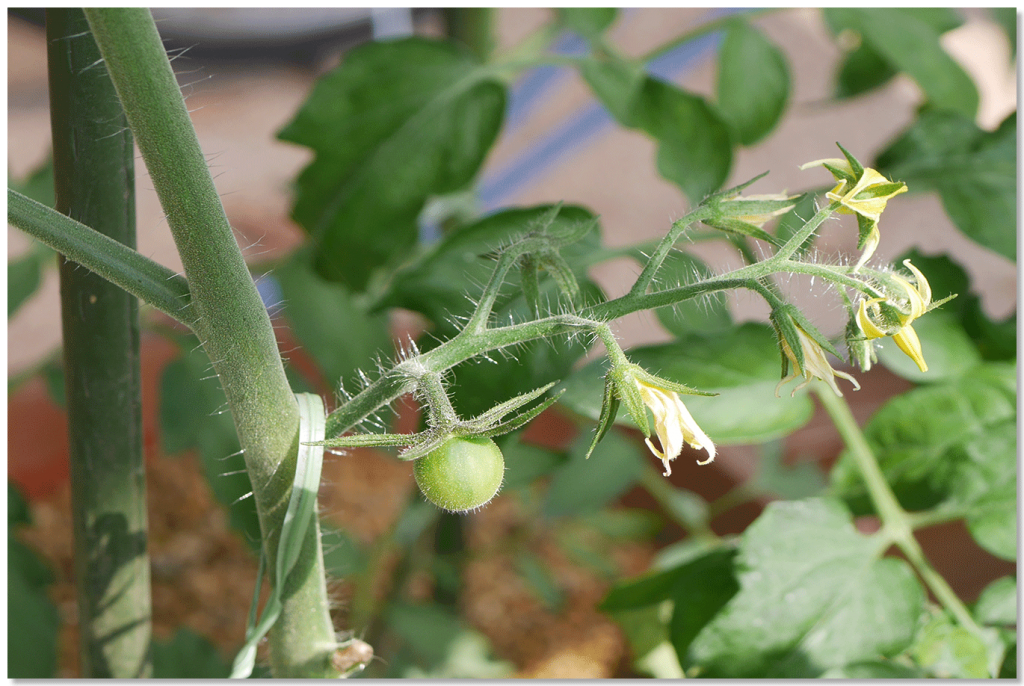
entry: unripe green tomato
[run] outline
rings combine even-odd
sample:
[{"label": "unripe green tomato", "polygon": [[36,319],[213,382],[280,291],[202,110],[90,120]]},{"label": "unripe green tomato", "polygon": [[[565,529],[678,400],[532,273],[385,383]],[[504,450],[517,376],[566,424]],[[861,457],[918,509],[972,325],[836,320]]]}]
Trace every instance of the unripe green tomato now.
[{"label": "unripe green tomato", "polygon": [[504,461],[501,451],[491,439],[479,437],[467,437],[451,439],[427,455],[416,460],[414,464],[415,479],[421,491],[428,500],[440,508],[455,512],[465,512],[481,507],[490,501],[500,488],[504,473]]}]

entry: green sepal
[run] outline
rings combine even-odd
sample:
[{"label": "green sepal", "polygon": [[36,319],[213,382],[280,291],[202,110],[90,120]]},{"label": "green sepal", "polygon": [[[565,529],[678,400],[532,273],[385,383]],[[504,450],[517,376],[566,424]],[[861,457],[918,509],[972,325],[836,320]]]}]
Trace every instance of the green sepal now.
[{"label": "green sepal", "polygon": [[524,296],[534,318],[540,318],[539,287],[539,281],[538,277],[539,267],[537,261],[533,259],[532,255],[527,254],[522,257],[519,262],[521,282]]},{"label": "green sepal", "polygon": [[856,157],[855,157],[845,149],[842,145],[837,142],[836,144],[845,156],[851,167],[855,177],[855,182],[860,180],[864,172],[864,168]]},{"label": "green sepal", "polygon": [[605,388],[601,412],[595,432],[594,438],[584,458],[588,459],[594,451],[598,444],[612,427],[620,405],[620,402],[615,393],[615,386],[610,373],[606,375]]},{"label": "green sepal", "polygon": [[315,445],[332,448],[361,447],[375,447],[413,445],[421,434],[406,434],[368,433],[366,434],[355,434],[336,437],[317,442],[304,444],[305,445]]},{"label": "green sepal", "polygon": [[799,336],[792,315],[796,308],[789,304],[785,304],[772,310],[769,318],[778,338],[779,349],[781,360],[781,378],[785,378],[788,374],[791,361],[789,357],[782,348],[782,341],[784,340],[796,358],[799,370],[804,368],[803,346],[800,345]]},{"label": "green sepal", "polygon": [[811,323],[801,311],[791,304],[783,306],[799,327],[825,351],[840,359],[843,359],[834,347],[832,343],[825,337],[815,325]]},{"label": "green sepal", "polygon": [[534,407],[518,415],[509,421],[501,423],[488,430],[473,435],[491,438],[509,433],[517,430],[531,421],[556,402],[566,390],[564,389]]},{"label": "green sepal", "polygon": [[854,196],[854,200],[864,200],[888,196],[898,192],[902,188],[907,185],[903,182],[889,182],[889,183],[874,185],[863,190]]},{"label": "green sepal", "polygon": [[768,242],[777,247],[781,247],[784,243],[775,237],[755,225],[736,219],[728,217],[714,219],[707,219],[703,221],[704,224],[731,234],[742,236],[747,236]]},{"label": "green sepal", "polygon": [[744,190],[759,180],[767,176],[770,172],[766,171],[743,183],[725,190],[719,191],[708,195],[700,204],[704,206],[709,206],[715,202],[728,199],[737,196]]},{"label": "green sepal", "polygon": [[650,436],[650,428],[647,415],[647,410],[630,369],[623,366],[614,365],[608,374],[614,385],[615,393],[625,405],[627,410],[637,426],[646,438]]},{"label": "green sepal", "polygon": [[478,429],[482,431],[487,430],[492,427],[505,415],[531,402],[551,389],[558,382],[553,382],[503,402],[465,422],[461,422],[458,424],[471,430]]},{"label": "green sepal", "polygon": [[647,385],[656,387],[666,391],[681,393],[685,395],[690,395],[710,397],[718,396],[720,394],[716,392],[703,391],[653,375],[638,365],[631,365],[631,371],[633,375],[637,377]]},{"label": "green sepal", "polygon": [[557,251],[550,250],[542,253],[539,259],[540,266],[552,276],[559,288],[571,301],[575,301],[580,291],[577,279],[566,261]]},{"label": "green sepal", "polygon": [[851,364],[855,364],[863,371],[868,371],[877,361],[877,354],[874,345],[866,337],[857,323],[855,316],[851,316],[846,326],[845,339]]},{"label": "green sepal", "polygon": [[859,231],[857,249],[863,249],[872,233],[877,226],[877,222],[860,214],[857,214],[858,227]]},{"label": "green sepal", "polygon": [[822,166],[826,168],[837,180],[841,180],[846,182],[847,186],[852,188],[857,182],[857,178],[852,176],[849,172],[834,166],[827,163],[822,163]]}]

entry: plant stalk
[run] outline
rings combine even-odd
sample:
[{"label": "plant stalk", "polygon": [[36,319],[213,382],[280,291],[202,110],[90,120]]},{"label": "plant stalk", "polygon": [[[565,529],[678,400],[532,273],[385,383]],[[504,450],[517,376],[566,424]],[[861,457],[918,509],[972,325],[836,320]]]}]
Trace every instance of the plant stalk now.
[{"label": "plant stalk", "polygon": [[[195,318],[194,330],[204,346],[223,385],[253,485],[269,570],[275,570],[279,536],[295,473],[299,432],[298,405],[287,382],[270,319],[255,287],[229,225],[152,16],[147,9],[86,9],[87,17],[164,210],[188,279]],[[319,525],[314,515],[292,574],[282,583],[283,605],[280,617],[270,633],[271,668],[275,677],[330,677],[338,674],[329,661],[336,642],[328,608],[324,569],[319,553]]]},{"label": "plant stalk", "polygon": [[[138,300],[100,276],[61,256],[59,264],[64,363],[69,435],[72,510],[81,674],[85,678],[143,678],[152,676],[150,568],[147,546],[148,525],[142,427]],[[120,105],[105,69],[96,66],[100,56],[81,9],[46,9],[46,28],[56,209],[133,249],[135,244],[134,145]]]}]

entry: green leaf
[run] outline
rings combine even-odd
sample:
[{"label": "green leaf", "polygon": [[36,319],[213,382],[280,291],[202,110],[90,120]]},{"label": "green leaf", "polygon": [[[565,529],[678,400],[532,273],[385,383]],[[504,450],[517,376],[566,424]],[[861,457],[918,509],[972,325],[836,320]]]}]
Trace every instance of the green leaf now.
[{"label": "green leaf", "polygon": [[523,488],[531,484],[537,479],[549,473],[565,462],[566,456],[560,453],[538,446],[521,442],[517,434],[512,434],[507,440],[497,439],[505,459],[506,470],[502,488],[507,491]]},{"label": "green leaf", "polygon": [[54,207],[55,203],[54,186],[54,172],[52,155],[48,155],[42,164],[22,179],[9,178],[9,188],[14,190],[48,207]]},{"label": "green leaf", "polygon": [[559,8],[558,13],[561,21],[570,29],[588,39],[600,36],[617,19],[618,9],[611,7],[603,7],[599,8]]},{"label": "green leaf", "polygon": [[639,127],[641,94],[648,78],[642,70],[631,63],[618,60],[588,60],[580,68],[580,73],[595,95],[621,125],[630,128]]},{"label": "green leaf", "polygon": [[729,122],[741,145],[749,146],[764,138],[778,123],[786,106],[790,89],[789,69],[781,51],[758,30],[739,18],[731,23],[720,46],[717,87],[718,105],[725,120]]},{"label": "green leaf", "polygon": [[[390,284],[376,304],[375,308],[400,307],[422,313],[436,324],[444,323],[453,315],[468,315],[474,306],[468,297],[476,297],[494,269],[494,261],[482,257],[536,227],[552,210],[552,204],[526,208],[515,208],[494,214],[452,232],[407,266],[395,273]],[[560,252],[574,270],[578,280],[585,280],[588,257],[600,249],[600,230],[589,232],[578,242],[565,246]],[[563,233],[596,219],[585,207],[563,206],[548,228],[549,233]],[[514,279],[506,283],[504,291],[496,306],[500,308],[522,293]],[[541,276],[542,295],[551,280]],[[467,291],[466,284],[479,284]]]},{"label": "green leaf", "polygon": [[972,240],[1012,260],[1016,260],[1016,113],[1012,114],[993,133],[979,129],[972,120],[957,113],[925,110],[914,124],[900,135],[876,160],[877,169],[888,177],[904,181],[912,191],[937,191],[946,211],[957,227]]},{"label": "green leaf", "polygon": [[771,503],[742,536],[735,565],[740,590],[696,637],[688,650],[684,666],[698,666],[700,677],[767,678],[798,678],[819,676],[827,670],[857,661],[895,655],[909,645],[925,596],[912,571],[903,561],[891,558],[878,559],[885,547],[877,539],[860,535],[854,527],[849,513],[840,502],[829,498]]},{"label": "green leaf", "polygon": [[783,465],[783,446],[781,441],[774,441],[763,445],[759,453],[758,465],[755,474],[745,483],[744,488],[757,492],[769,494],[780,498],[793,500],[814,496],[820,493],[826,484],[820,468],[814,463],[804,462],[791,466]]},{"label": "green leaf", "polygon": [[[731,328],[732,322],[725,293],[715,293],[705,298],[693,299],[655,310],[655,314],[664,328],[676,336],[684,336],[697,332],[707,333],[720,331]],[[671,251],[658,271],[658,282],[668,287],[694,282],[711,276],[713,272],[702,260],[682,251]]]},{"label": "green leaf", "polygon": [[198,451],[208,483],[216,499],[228,509],[231,524],[246,540],[255,545],[262,540],[250,483],[235,429],[222,388],[204,351],[190,338],[183,338],[180,342],[187,351],[190,346],[193,350],[167,365],[162,374],[160,389],[160,426],[163,451],[169,455],[193,449]]},{"label": "green leaf", "polygon": [[959,678],[978,679],[990,677],[988,669],[988,653],[984,644],[965,627],[954,625],[948,617],[943,614],[937,614],[922,628],[910,652],[916,662],[933,676],[939,678]]},{"label": "green leaf", "polygon": [[974,617],[981,624],[997,626],[1017,626],[1017,585],[1016,578],[1008,576],[995,580],[984,589],[975,604],[973,610]]},{"label": "green leaf", "polygon": [[438,604],[430,603],[413,604],[402,602],[392,602],[387,613],[387,626],[408,645],[420,666],[427,670],[444,662],[452,643],[464,628],[459,618]]},{"label": "green leaf", "polygon": [[589,443],[589,437],[584,435],[574,442],[568,462],[554,473],[547,494],[543,510],[546,516],[553,517],[591,513],[596,511],[615,500],[629,489],[639,480],[643,466],[637,446],[615,432],[609,432],[602,442],[598,444],[590,458],[585,458]]},{"label": "green leaf", "polygon": [[535,555],[526,550],[520,550],[515,558],[515,566],[518,573],[527,586],[549,611],[557,614],[561,609],[566,599],[566,593],[560,586],[557,579],[544,562]]},{"label": "green leaf", "polygon": [[8,262],[8,318],[10,319],[19,309],[38,289],[42,281],[43,269],[56,265],[55,252],[44,244],[37,242],[33,242],[29,250],[19,258]]},{"label": "green leaf", "polygon": [[626,127],[642,130],[658,142],[657,167],[662,176],[678,185],[694,205],[722,186],[728,175],[732,161],[732,142],[730,128],[717,109],[701,97],[682,90],[673,85],[644,75],[628,64],[617,61],[591,61],[581,67],[581,73],[597,97],[619,123]]},{"label": "green leaf", "polygon": [[868,660],[855,662],[844,666],[830,669],[821,675],[821,679],[854,679],[858,680],[875,679],[924,679],[927,675],[920,670],[894,661],[878,660]]},{"label": "green leaf", "polygon": [[55,676],[57,665],[57,641],[60,624],[58,610],[49,598],[46,589],[53,581],[53,574],[38,554],[20,542],[15,535],[14,527],[30,524],[28,505],[19,491],[9,481],[8,488],[8,582],[8,624],[7,654],[8,658],[8,678],[20,679],[51,678]]},{"label": "green leaf", "polygon": [[369,314],[363,304],[344,286],[326,281],[317,275],[312,269],[305,251],[299,251],[272,271],[280,285],[284,299],[282,311],[306,351],[315,359],[327,382],[335,389],[343,382],[351,391],[359,370],[370,372],[378,356],[386,357],[394,348],[388,328],[388,317],[383,314]]},{"label": "green leaf", "polygon": [[416,244],[418,216],[429,198],[461,190],[474,178],[500,129],[505,107],[505,90],[470,53],[452,44],[415,38],[396,41],[367,43],[349,52],[341,66],[321,79],[296,117],[278,134],[281,139],[310,147],[316,152],[316,160],[300,174],[294,216],[313,238],[316,270],[327,279],[341,282],[354,290],[363,290],[376,267],[399,264]]},{"label": "green leaf", "polygon": [[[861,42],[856,48],[846,54],[842,61],[836,81],[835,98],[847,98],[855,96],[884,84],[896,74],[897,70],[868,43]],[[907,8],[894,9],[927,24],[940,34],[960,26],[962,22],[954,10],[947,8]],[[833,33],[838,35],[845,27],[832,22],[842,21],[844,16],[841,10],[836,12],[826,9],[824,13]]]},{"label": "green leaf", "polygon": [[367,554],[352,537],[342,530],[321,519],[321,541],[323,552],[325,568],[329,576],[335,579],[341,579],[352,576],[362,571],[367,563]]},{"label": "green leaf", "polygon": [[[717,445],[760,443],[787,435],[810,420],[814,405],[807,394],[774,396],[779,379],[779,352],[772,328],[761,324],[747,323],[724,332],[706,335],[693,334],[672,343],[628,350],[627,355],[632,362],[665,379],[720,394],[714,397],[685,396],[684,403],[698,424]],[[596,420],[599,416],[606,360],[598,359],[584,366],[565,380],[566,392],[559,402],[580,415]],[[624,411],[617,418],[618,423],[628,426],[636,426]]]},{"label": "green leaf", "polygon": [[[1016,559],[1016,417],[1015,366],[990,364],[977,367],[969,375],[955,381],[916,389],[890,400],[873,416],[864,429],[865,437],[878,459],[880,467],[904,509],[922,510],[943,504],[966,517],[970,531],[984,548],[1006,559]],[[857,513],[871,512],[865,489],[852,459],[844,453],[831,472],[833,492],[849,501]]]},{"label": "green leaf", "polygon": [[696,204],[707,195],[720,188],[727,178],[732,162],[732,141],[729,127],[715,108],[702,98],[661,81],[649,78],[642,91],[640,103],[640,127],[658,141],[657,168],[662,176],[680,187],[691,203]]},{"label": "green leaf", "polygon": [[153,678],[190,679],[226,679],[230,674],[230,665],[223,659],[214,645],[204,637],[186,628],[180,628],[171,639],[164,641],[156,640],[153,644]]},{"label": "green leaf", "polygon": [[996,23],[1000,25],[1007,37],[1010,44],[1010,59],[1012,60],[1016,57],[1017,43],[1017,9],[1013,6],[1001,7],[987,8]]},{"label": "green leaf", "polygon": [[740,590],[734,574],[735,549],[717,549],[677,569],[672,595],[674,610],[670,626],[670,639],[681,661],[692,642],[702,630]]},{"label": "green leaf", "polygon": [[854,30],[868,46],[892,68],[906,73],[918,83],[930,103],[937,108],[953,110],[971,118],[976,114],[979,100],[977,90],[968,74],[943,49],[940,42],[940,31],[931,18],[898,9],[882,8],[829,8],[824,11],[828,21],[835,31],[839,28]]}]

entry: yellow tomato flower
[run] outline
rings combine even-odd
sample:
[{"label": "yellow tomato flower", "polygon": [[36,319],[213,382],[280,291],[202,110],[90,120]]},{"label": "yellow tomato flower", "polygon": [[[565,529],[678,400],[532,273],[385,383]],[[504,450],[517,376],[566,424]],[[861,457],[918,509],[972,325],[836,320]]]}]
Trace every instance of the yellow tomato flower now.
[{"label": "yellow tomato flower", "polygon": [[[891,181],[872,168],[863,168],[859,179],[850,161],[841,159],[821,159],[802,165],[801,170],[817,166],[831,167],[830,171],[837,180],[837,185],[825,195],[829,200],[842,204],[838,213],[858,215],[860,234],[858,247],[863,251],[854,271],[859,271],[860,267],[872,256],[880,241],[880,236],[877,224],[884,209],[891,198],[908,190],[905,183]],[[847,190],[850,183],[849,178],[856,179],[856,183]],[[837,172],[850,177],[845,178]]]},{"label": "yellow tomato flower", "polygon": [[[867,339],[871,340],[891,335],[898,347],[914,361],[922,372],[926,372],[928,368],[924,359],[919,338],[912,326],[912,322],[930,309],[932,295],[930,285],[922,273],[907,260],[902,263],[913,273],[916,283],[911,284],[909,280],[899,275],[893,275],[892,279],[904,289],[908,303],[904,306],[882,298],[874,298],[861,301],[856,318],[858,324]],[[876,323],[880,318],[879,304],[885,302],[894,305],[899,312],[897,316],[899,323],[895,330]],[[909,308],[909,312],[902,312],[903,307]]]},{"label": "yellow tomato flower", "polygon": [[835,380],[836,376],[844,378],[851,382],[854,386],[854,390],[859,390],[860,386],[856,379],[847,373],[834,370],[829,363],[821,346],[815,341],[799,326],[795,326],[803,356],[804,363],[802,368],[785,337],[780,335],[780,339],[783,351],[793,366],[793,372],[787,376],[776,386],[776,398],[779,394],[779,390],[784,384],[801,375],[806,379],[794,389],[791,395],[795,395],[796,391],[804,387],[814,378],[820,379],[830,386],[837,396],[842,397],[842,393],[839,389]]},{"label": "yellow tomato flower", "polygon": [[698,460],[698,464],[707,464],[714,460],[716,452],[714,444],[696,423],[676,392],[666,390],[639,380],[633,377],[645,405],[649,408],[655,420],[655,429],[663,450],[658,450],[648,437],[645,441],[652,453],[663,461],[665,469],[664,476],[671,475],[670,461],[678,457],[682,450],[684,442],[696,449],[704,449],[710,457],[703,461]]}]

